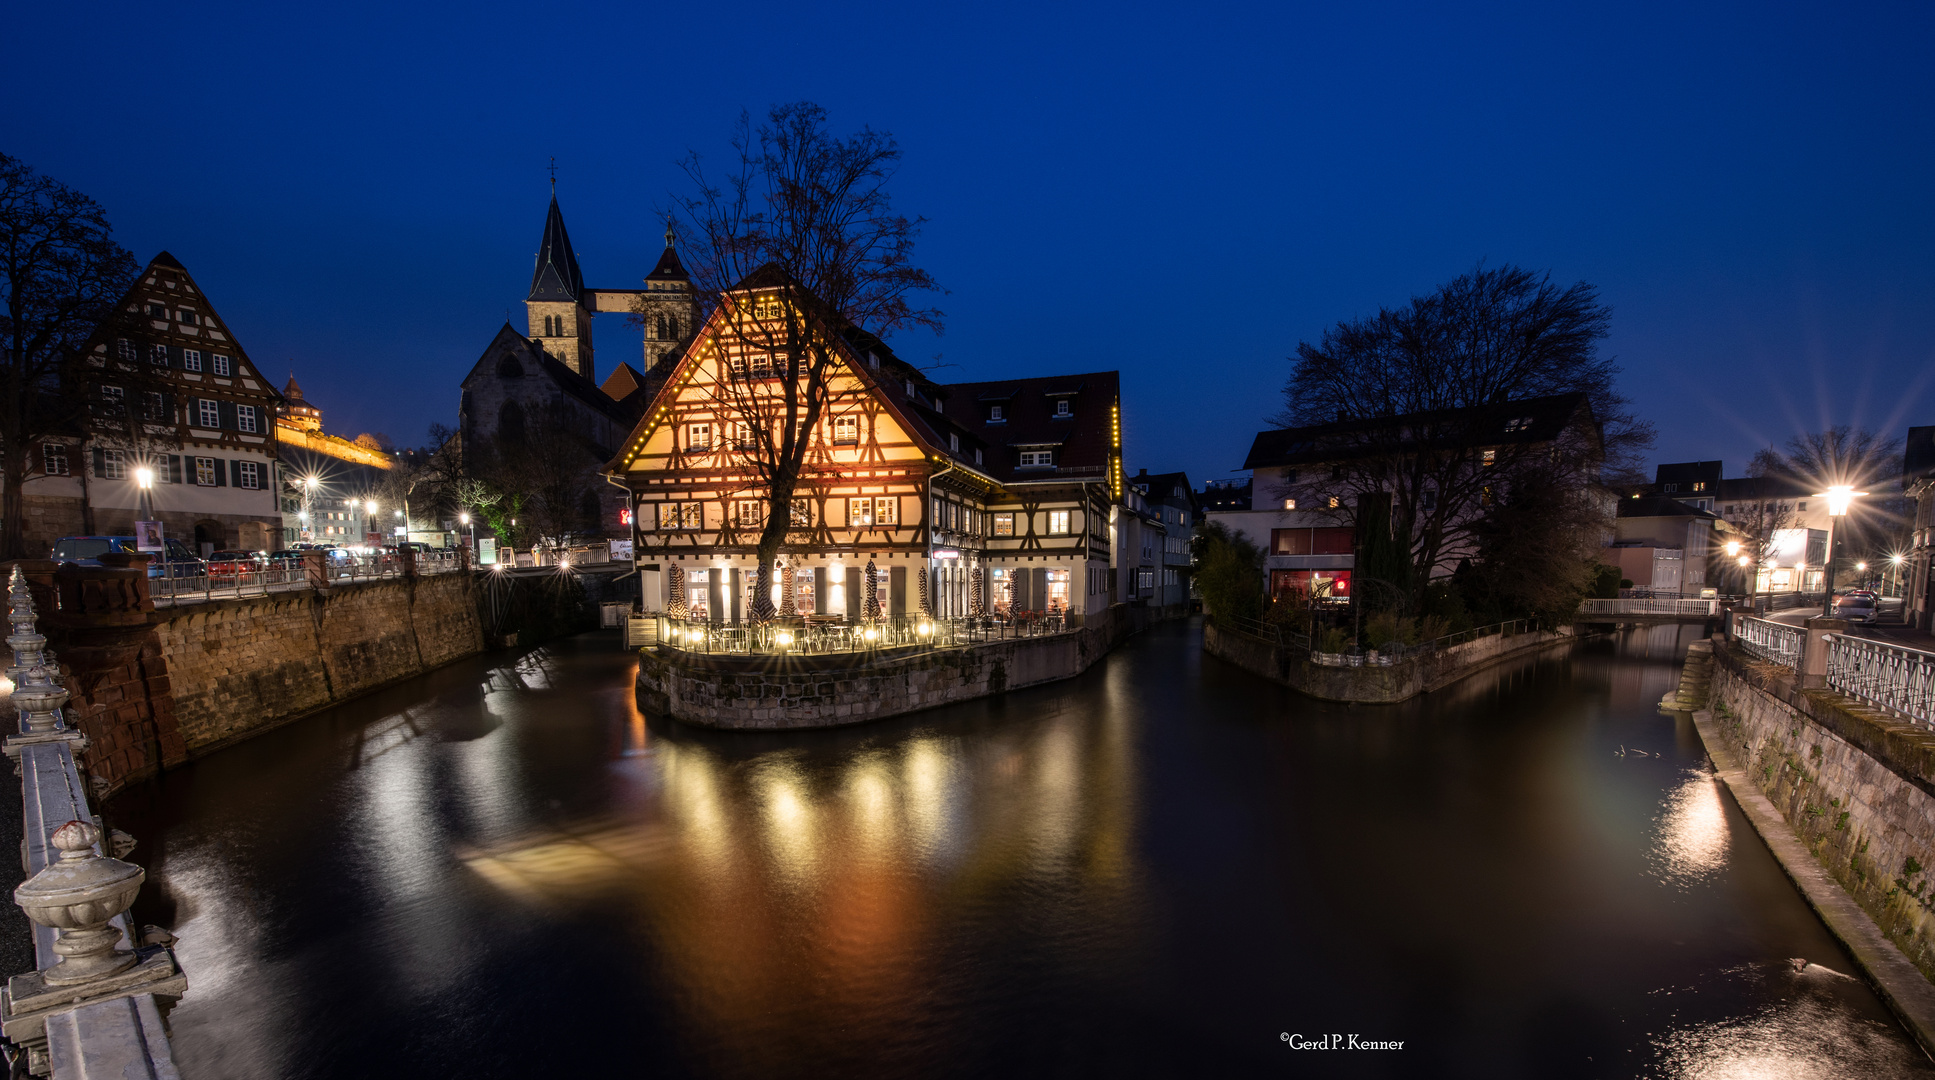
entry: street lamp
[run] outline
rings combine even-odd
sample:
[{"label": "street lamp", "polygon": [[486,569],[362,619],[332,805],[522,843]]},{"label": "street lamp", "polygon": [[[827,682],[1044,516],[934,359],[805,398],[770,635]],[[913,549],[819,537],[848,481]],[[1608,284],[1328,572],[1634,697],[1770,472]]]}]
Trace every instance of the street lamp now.
[{"label": "street lamp", "polygon": [[1869,493],[1854,491],[1851,485],[1835,485],[1820,493],[1816,493],[1815,497],[1828,499],[1829,524],[1825,560],[1824,605],[1823,616],[1831,616],[1833,612],[1834,540],[1835,518],[1846,516],[1853,498],[1865,496]]},{"label": "street lamp", "polygon": [[[1724,545],[1724,551],[1729,558],[1739,556],[1741,544],[1738,540],[1729,540]],[[1744,557],[1739,558],[1740,565],[1744,566],[1746,561]],[[1745,582],[1743,577],[1743,586]],[[1746,591],[1743,587],[1743,593]]]}]

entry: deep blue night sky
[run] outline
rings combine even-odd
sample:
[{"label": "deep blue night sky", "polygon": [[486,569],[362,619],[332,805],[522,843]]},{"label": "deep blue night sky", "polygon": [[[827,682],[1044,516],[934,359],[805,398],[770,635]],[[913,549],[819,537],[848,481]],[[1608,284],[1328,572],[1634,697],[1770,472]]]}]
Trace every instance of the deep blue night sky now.
[{"label": "deep blue night sky", "polygon": [[[738,111],[806,98],[828,107],[837,130],[869,125],[895,133],[906,154],[895,188],[901,209],[928,217],[918,259],[949,289],[945,337],[902,335],[894,344],[910,360],[939,356],[941,381],[1108,368],[1123,371],[1130,468],[1185,469],[1198,481],[1231,474],[1269,413],[1297,342],[1489,260],[1594,282],[1611,305],[1626,391],[1661,433],[1654,461],[1724,458],[1732,476],[1755,448],[1828,423],[1857,422],[1892,434],[1935,421],[1935,61],[1935,7],[1873,4],[1859,14],[1800,5],[1395,6],[1013,5],[462,5],[444,9],[36,4],[9,13],[11,76],[0,148],[100,200],[139,259],[166,248],[184,262],[266,375],[294,370],[334,433],[381,432],[415,445],[431,421],[455,422],[458,383],[511,309],[519,327],[555,155],[560,199],[590,285],[629,288],[652,266],[662,242],[655,213],[684,182],[672,163],[690,148],[720,159]],[[636,336],[610,315],[597,324],[599,372],[635,355]]]}]

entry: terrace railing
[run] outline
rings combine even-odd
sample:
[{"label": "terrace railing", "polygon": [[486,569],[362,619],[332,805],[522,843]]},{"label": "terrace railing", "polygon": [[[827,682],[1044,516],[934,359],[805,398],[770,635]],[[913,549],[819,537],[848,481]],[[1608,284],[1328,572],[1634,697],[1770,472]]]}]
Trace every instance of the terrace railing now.
[{"label": "terrace railing", "polygon": [[1827,668],[1825,680],[1828,688],[1926,728],[1935,727],[1935,653],[1839,634],[1827,636]]},{"label": "terrace railing", "polygon": [[[897,615],[850,621],[840,617],[807,616],[783,618],[762,625],[715,623],[706,620],[657,616],[652,638],[659,645],[689,653],[709,655],[815,655],[877,652],[883,650],[959,647],[996,641],[1049,636],[1071,632],[1076,628],[1061,614],[1036,614],[1032,616],[944,618],[916,615]],[[642,639],[645,635],[632,630],[627,640]]]},{"label": "terrace railing", "polygon": [[1787,666],[1799,670],[1805,636],[1804,628],[1749,616],[1738,616],[1735,621],[1736,640],[1750,654],[1762,660]]}]

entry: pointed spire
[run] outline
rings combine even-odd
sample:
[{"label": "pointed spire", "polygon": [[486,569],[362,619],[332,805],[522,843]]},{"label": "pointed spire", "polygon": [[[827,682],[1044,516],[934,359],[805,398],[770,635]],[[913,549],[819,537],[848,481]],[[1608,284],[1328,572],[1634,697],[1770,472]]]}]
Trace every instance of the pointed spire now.
[{"label": "pointed spire", "polygon": [[581,273],[565,227],[557,200],[553,193],[549,207],[528,301],[578,301],[584,289]]},{"label": "pointed spire", "polygon": [[675,247],[676,237],[676,227],[675,220],[672,216],[668,214],[666,225],[665,239],[667,248],[670,249]]},{"label": "pointed spire", "polygon": [[292,370],[283,392],[284,396],[293,404],[299,404],[304,403],[303,395]]},{"label": "pointed spire", "polygon": [[689,282],[689,276],[683,268],[676,251],[676,223],[672,215],[668,214],[665,233],[666,247],[653,271],[648,275],[647,280],[672,281],[682,281]]}]

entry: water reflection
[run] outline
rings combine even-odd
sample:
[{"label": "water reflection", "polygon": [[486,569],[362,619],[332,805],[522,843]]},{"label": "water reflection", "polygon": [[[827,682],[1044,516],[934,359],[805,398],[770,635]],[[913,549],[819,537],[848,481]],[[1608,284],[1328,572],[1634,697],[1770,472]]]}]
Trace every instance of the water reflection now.
[{"label": "water reflection", "polygon": [[1730,836],[1719,779],[1706,767],[1687,770],[1682,782],[1667,793],[1658,819],[1654,858],[1660,877],[1684,888],[1723,868],[1726,862]]},{"label": "water reflection", "polygon": [[1278,1031],[1368,1031],[1408,1041],[1405,1056],[1349,1068],[1420,1076],[1812,1076],[1843,1058],[1869,1077],[1926,1075],[1917,1052],[1862,983],[1789,883],[1713,779],[1690,727],[1654,707],[1677,680],[1682,633],[1662,627],[1503,667],[1399,708],[1353,709],[1313,702],[1200,654],[1192,629],[1177,624],[1142,634],[1081,679],[907,719],[826,733],[709,733],[644,718],[629,692],[632,662],[601,636],[457,665],[215,755],[114,800],[115,823],[141,838],[152,884],[135,915],[174,927],[192,991],[171,1017],[185,1072],[209,1080],[276,1077],[1261,1075],[1335,1065],[1285,1057]]}]

